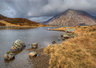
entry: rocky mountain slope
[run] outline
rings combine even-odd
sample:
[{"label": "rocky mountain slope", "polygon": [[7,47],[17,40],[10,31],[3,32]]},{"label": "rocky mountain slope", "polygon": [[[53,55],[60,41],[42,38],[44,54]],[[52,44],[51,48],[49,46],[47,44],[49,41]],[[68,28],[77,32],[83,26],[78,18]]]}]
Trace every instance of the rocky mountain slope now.
[{"label": "rocky mountain slope", "polygon": [[23,18],[9,18],[4,16],[0,14],[0,26],[39,26],[42,25],[36,22],[32,21],[31,21],[27,19]]},{"label": "rocky mountain slope", "polygon": [[68,10],[66,11],[60,15],[55,16],[51,21],[50,20],[48,24],[50,25],[61,26],[73,26],[82,25],[80,26],[85,25],[96,25],[96,21],[94,17],[93,17],[89,14],[83,11],[72,10]]}]

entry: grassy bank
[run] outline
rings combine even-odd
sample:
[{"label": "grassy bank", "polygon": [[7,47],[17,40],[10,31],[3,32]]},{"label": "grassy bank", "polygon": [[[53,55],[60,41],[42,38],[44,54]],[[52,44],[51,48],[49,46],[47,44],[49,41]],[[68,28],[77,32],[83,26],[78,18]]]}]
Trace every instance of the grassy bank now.
[{"label": "grassy bank", "polygon": [[[21,24],[20,23],[16,23],[16,24],[12,23],[3,20],[0,20],[0,29],[27,29],[27,28],[36,28],[36,27],[47,27],[47,25],[39,24],[39,23],[32,23],[32,22],[28,22],[28,23],[27,22],[25,22]],[[29,24],[28,24],[29,23]]]},{"label": "grassy bank", "polygon": [[45,27],[43,26],[0,26],[0,29],[27,29],[40,27]]},{"label": "grassy bank", "polygon": [[[96,26],[80,26],[82,27],[78,26],[80,27],[68,27],[76,30],[73,32],[78,35],[77,37],[69,39],[65,41],[60,44],[55,44],[51,46],[49,45],[46,49],[45,47],[44,51],[46,54],[50,54],[49,67],[50,68],[96,68]],[[67,29],[65,28],[61,27],[63,28],[57,28],[52,30],[61,30],[65,31]]]}]

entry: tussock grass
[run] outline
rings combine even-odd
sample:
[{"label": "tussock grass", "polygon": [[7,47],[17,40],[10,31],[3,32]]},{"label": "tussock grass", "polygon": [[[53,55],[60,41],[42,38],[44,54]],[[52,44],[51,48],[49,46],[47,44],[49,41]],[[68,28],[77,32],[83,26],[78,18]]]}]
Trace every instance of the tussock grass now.
[{"label": "tussock grass", "polygon": [[[50,58],[51,56],[49,63],[49,68],[96,68],[96,26],[81,26],[77,27],[69,27],[75,29],[74,33],[78,35],[78,37],[73,38],[66,40],[68,41],[62,42],[63,43],[57,45],[57,44],[52,45],[47,47],[47,48],[44,49],[44,51],[46,54],[50,54]],[[60,29],[55,29],[58,30],[65,30],[65,28],[58,28]]]}]

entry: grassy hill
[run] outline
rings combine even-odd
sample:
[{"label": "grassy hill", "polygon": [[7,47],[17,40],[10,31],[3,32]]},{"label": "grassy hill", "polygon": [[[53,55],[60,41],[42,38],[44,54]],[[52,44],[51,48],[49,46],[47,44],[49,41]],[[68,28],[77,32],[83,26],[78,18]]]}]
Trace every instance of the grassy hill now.
[{"label": "grassy hill", "polygon": [[9,18],[4,16],[0,14],[0,26],[10,26],[23,27],[31,27],[44,26],[44,25],[38,23],[33,21],[27,20],[29,19],[21,18]]},{"label": "grassy hill", "polygon": [[67,27],[57,28],[54,30],[61,30],[65,31],[67,29],[65,28],[70,28],[75,29],[74,33],[77,34],[77,37],[69,39],[65,41],[60,44],[55,44],[51,46],[49,45],[46,49],[45,47],[44,51],[46,54],[50,54],[50,58],[51,56],[49,63],[49,68],[96,68],[96,26],[80,26],[76,27]]}]

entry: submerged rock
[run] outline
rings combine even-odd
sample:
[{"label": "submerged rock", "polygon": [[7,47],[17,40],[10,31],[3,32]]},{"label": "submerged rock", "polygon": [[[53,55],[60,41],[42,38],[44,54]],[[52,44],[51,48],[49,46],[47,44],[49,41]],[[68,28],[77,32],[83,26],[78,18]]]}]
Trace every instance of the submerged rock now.
[{"label": "submerged rock", "polygon": [[37,56],[37,52],[33,52],[35,51],[29,53],[29,58],[32,58]]},{"label": "submerged rock", "polygon": [[53,41],[52,44],[56,44],[56,41]]},{"label": "submerged rock", "polygon": [[38,48],[38,43],[35,43],[31,44],[32,49],[34,49]]},{"label": "submerged rock", "polygon": [[5,60],[8,60],[9,61],[15,58],[15,54],[14,53],[10,53],[6,52],[8,53],[4,54],[4,56],[3,56]]}]

